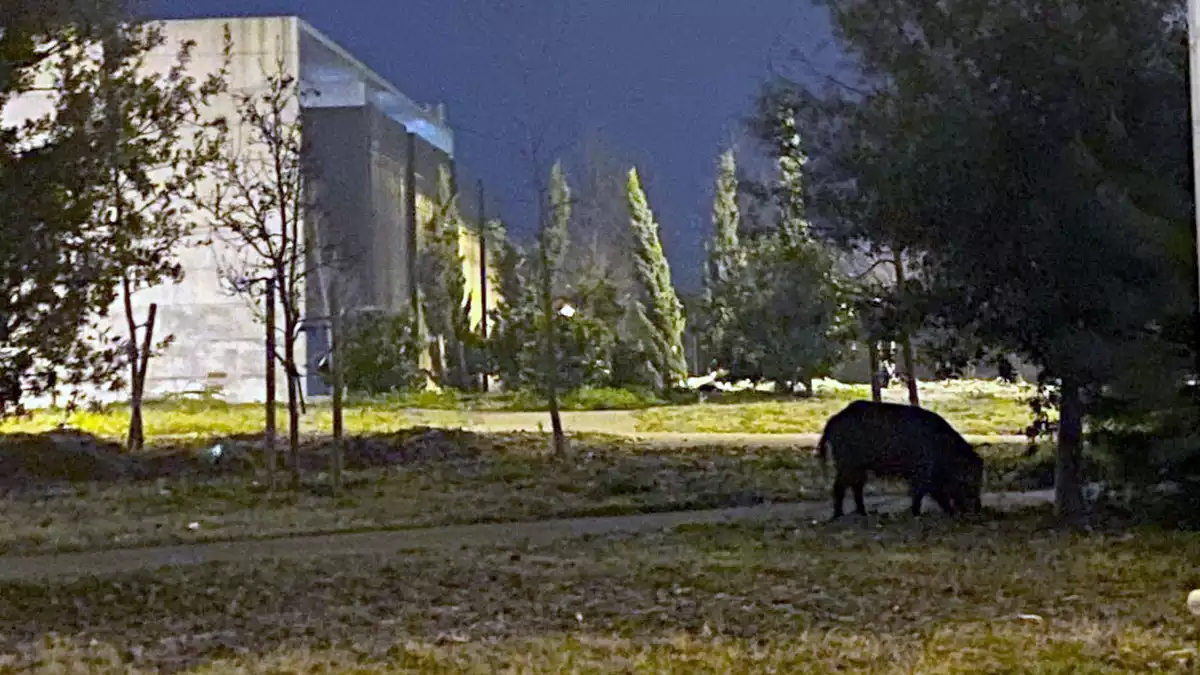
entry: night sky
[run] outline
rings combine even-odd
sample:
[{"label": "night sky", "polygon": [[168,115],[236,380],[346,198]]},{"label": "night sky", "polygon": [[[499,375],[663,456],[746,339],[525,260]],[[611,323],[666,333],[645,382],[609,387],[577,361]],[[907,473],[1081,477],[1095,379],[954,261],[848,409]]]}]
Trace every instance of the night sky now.
[{"label": "night sky", "polygon": [[742,119],[751,112],[754,96],[775,65],[783,66],[794,48],[807,50],[828,39],[824,11],[799,0],[149,0],[151,14],[158,18],[254,15],[298,15],[341,45],[420,104],[444,102],[456,137],[457,159],[465,174],[484,179],[516,238],[526,238],[533,228],[529,191],[532,169],[526,153],[530,127],[548,150],[561,150],[569,168],[578,164],[584,136],[597,137],[623,160],[637,164],[659,219],[676,283],[686,290],[698,287],[703,238],[708,228],[716,155],[741,135]]}]

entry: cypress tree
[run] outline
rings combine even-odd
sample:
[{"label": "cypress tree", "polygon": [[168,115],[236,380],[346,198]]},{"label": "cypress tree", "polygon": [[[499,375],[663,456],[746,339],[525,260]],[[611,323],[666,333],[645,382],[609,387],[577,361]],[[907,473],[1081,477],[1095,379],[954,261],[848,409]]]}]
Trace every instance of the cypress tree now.
[{"label": "cypress tree", "polygon": [[652,329],[656,361],[655,365],[663,387],[676,386],[687,379],[687,367],[683,345],[685,321],[681,304],[671,283],[670,269],[660,241],[658,225],[650,208],[636,168],[629,171],[627,188],[635,255],[635,272],[641,288],[641,302],[649,325]]}]

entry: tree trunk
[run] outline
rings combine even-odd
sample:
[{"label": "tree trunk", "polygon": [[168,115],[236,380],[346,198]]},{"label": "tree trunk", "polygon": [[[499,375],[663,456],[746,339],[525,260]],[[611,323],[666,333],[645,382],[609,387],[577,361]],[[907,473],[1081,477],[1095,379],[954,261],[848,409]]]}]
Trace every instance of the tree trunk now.
[{"label": "tree trunk", "polygon": [[918,383],[915,368],[915,362],[912,344],[906,331],[902,338],[902,355],[904,363],[905,378],[907,385],[910,406],[920,406]]},{"label": "tree trunk", "polygon": [[140,452],[144,446],[144,427],[143,406],[145,383],[153,340],[153,334],[157,311],[157,305],[152,303],[149,308],[143,344],[138,346],[138,327],[132,302],[132,284],[127,277],[122,279],[122,291],[125,314],[130,337],[128,354],[130,371],[130,405],[131,415],[127,438],[127,451],[131,453]]},{"label": "tree trunk", "polygon": [[153,340],[153,336],[157,313],[157,304],[152,303],[149,308],[145,330],[144,341],[140,350],[140,360],[135,377],[131,399],[132,414],[131,419],[130,439],[131,451],[139,451],[144,448],[145,441],[144,434],[144,425],[143,404],[145,392],[145,386]]},{"label": "tree trunk", "polygon": [[457,357],[460,369],[460,385],[463,391],[470,391],[474,384],[466,349],[465,343],[459,339],[455,339],[456,345]]},{"label": "tree trunk", "polygon": [[[904,325],[900,337],[904,374],[907,385],[910,406],[920,406],[914,355],[909,327]],[[903,251],[896,253],[893,261],[895,268],[897,287],[902,293],[906,282],[906,273],[903,261]]]},{"label": "tree trunk", "polygon": [[1082,437],[1083,413],[1079,387],[1072,382],[1064,381],[1061,392],[1060,417],[1057,444],[1055,475],[1055,500],[1056,514],[1065,522],[1072,525],[1078,525],[1082,520],[1084,513],[1081,485],[1080,466],[1082,450]]},{"label": "tree trunk", "polygon": [[445,353],[446,353],[444,336],[438,335],[430,340],[430,350],[432,358],[432,370],[439,384],[447,381],[447,367]]},{"label": "tree trunk", "polygon": [[552,428],[554,455],[558,457],[565,457],[567,450],[565,436],[560,415],[558,395],[558,361],[556,348],[555,321],[555,314],[553,310],[553,289],[552,280],[547,272],[542,273],[547,276],[543,281],[543,314],[545,322],[544,334],[545,350],[544,363],[547,381],[547,391]]},{"label": "tree trunk", "polygon": [[132,292],[130,280],[126,277],[122,279],[123,302],[127,327],[129,334],[129,341],[127,351],[127,357],[129,362],[131,395],[130,402],[131,415],[128,429],[126,451],[132,454],[140,450],[143,437],[142,429],[141,398],[137,389],[140,365],[137,324],[132,301]]},{"label": "tree trunk", "polygon": [[267,465],[269,490],[273,491],[277,489],[276,415],[276,346],[275,335],[276,327],[275,294],[276,293],[274,280],[267,280],[266,287],[266,397],[264,441],[264,450]]},{"label": "tree trunk", "polygon": [[299,436],[300,411],[298,374],[295,365],[295,341],[294,337],[295,323],[290,315],[285,317],[285,346],[284,363],[288,384],[289,444],[289,453],[290,457],[293,488],[299,488],[301,481],[301,475],[298,456],[300,443]]},{"label": "tree trunk", "polygon": [[811,398],[815,395],[813,379],[810,375],[803,375],[800,380],[804,390],[801,396],[803,398]]},{"label": "tree trunk", "polygon": [[877,403],[882,402],[882,383],[880,377],[880,372],[881,368],[878,342],[872,339],[868,341],[868,346],[871,390],[873,402]]},{"label": "tree trunk", "polygon": [[333,487],[334,496],[341,494],[343,479],[343,392],[344,385],[342,321],[340,304],[336,290],[330,294],[332,372],[333,439],[331,472]]}]

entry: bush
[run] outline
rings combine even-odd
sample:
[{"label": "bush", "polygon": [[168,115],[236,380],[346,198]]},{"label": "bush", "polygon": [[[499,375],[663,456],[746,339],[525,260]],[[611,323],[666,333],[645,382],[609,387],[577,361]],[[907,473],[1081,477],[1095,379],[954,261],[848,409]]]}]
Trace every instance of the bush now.
[{"label": "bush", "polygon": [[373,396],[415,390],[424,385],[425,375],[419,365],[421,346],[411,318],[407,313],[387,314],[373,312],[361,314],[348,322],[345,355],[346,360],[345,381],[348,391],[355,394]]},{"label": "bush", "polygon": [[607,387],[585,387],[571,392],[563,398],[563,408],[570,410],[625,410],[642,409],[661,405],[665,402],[647,390],[624,389]]}]

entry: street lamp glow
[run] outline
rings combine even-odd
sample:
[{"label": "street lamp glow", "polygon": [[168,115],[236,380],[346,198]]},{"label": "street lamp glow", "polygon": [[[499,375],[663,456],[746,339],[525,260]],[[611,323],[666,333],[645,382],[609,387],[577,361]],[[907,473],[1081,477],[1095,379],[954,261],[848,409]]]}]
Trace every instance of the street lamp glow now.
[{"label": "street lamp glow", "polygon": [[563,306],[560,310],[560,315],[568,319],[573,317],[577,313],[575,308],[568,304]]}]

